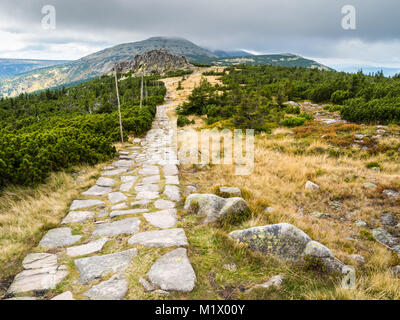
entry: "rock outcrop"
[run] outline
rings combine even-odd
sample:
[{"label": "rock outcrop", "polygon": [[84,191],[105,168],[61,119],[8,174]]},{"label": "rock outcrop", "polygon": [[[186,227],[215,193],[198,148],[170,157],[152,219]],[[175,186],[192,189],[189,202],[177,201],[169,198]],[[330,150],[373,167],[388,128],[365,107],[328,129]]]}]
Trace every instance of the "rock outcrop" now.
[{"label": "rock outcrop", "polygon": [[237,197],[229,198],[226,199],[212,194],[192,194],[188,196],[185,202],[184,209],[192,213],[202,215],[207,215],[203,222],[204,223],[210,223],[219,221],[229,216],[235,220],[242,220],[247,216],[250,211],[248,206],[245,200],[241,198]]},{"label": "rock outcrop", "polygon": [[125,72],[132,71],[139,75],[149,76],[155,74],[159,74],[163,75],[169,71],[184,70],[188,70],[193,67],[185,56],[178,56],[170,53],[164,49],[157,49],[155,50],[149,51],[143,54],[136,55],[133,60],[118,62],[116,66],[118,72]]},{"label": "rock outcrop", "polygon": [[286,260],[297,261],[318,262],[326,272],[342,272],[343,263],[336,259],[328,248],[318,242],[314,241],[304,232],[291,224],[285,223],[279,224],[262,226],[241,230],[237,230],[230,233],[229,236],[238,242],[246,244],[250,250],[259,252],[263,254],[274,254],[281,258]]}]

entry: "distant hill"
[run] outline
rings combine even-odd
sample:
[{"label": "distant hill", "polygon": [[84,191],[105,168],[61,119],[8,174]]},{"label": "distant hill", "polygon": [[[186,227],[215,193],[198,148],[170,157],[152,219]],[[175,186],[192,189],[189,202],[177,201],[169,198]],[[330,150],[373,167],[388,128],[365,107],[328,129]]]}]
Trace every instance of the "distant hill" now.
[{"label": "distant hill", "polygon": [[236,65],[240,64],[255,65],[268,65],[293,66],[309,68],[315,68],[321,70],[334,70],[313,60],[310,60],[297,55],[289,54],[274,54],[272,55],[254,55],[250,56],[228,57],[216,59],[210,59],[210,63],[211,62],[217,65],[226,66]]},{"label": "distant hill", "polygon": [[216,51],[211,51],[220,58],[229,57],[247,56],[252,56],[254,55],[250,53],[245,51],[239,50],[235,51],[231,51],[215,50]]},{"label": "distant hill", "polygon": [[[220,65],[231,65],[243,63],[250,64],[265,64],[295,66],[300,66],[323,69],[330,69],[314,61],[290,54],[276,55],[254,56],[242,51],[220,51],[212,52],[193,43],[185,39],[180,38],[162,37],[153,37],[146,40],[135,42],[122,44],[109,48],[100,51],[82,58],[78,60],[54,66],[45,67],[14,76],[0,79],[0,97],[14,96],[24,92],[33,92],[47,88],[58,87],[72,83],[78,83],[88,79],[92,79],[106,73],[111,70],[115,62],[131,60],[137,55],[156,49],[164,49],[173,54],[187,57],[191,62],[206,63],[210,63]],[[241,57],[230,57],[239,53]],[[218,57],[225,54],[227,57]]]},{"label": "distant hill", "polygon": [[0,80],[0,96],[15,96],[22,92],[32,92],[46,88],[60,86],[66,84],[96,77],[101,75],[110,70],[115,62],[120,61],[132,60],[136,54],[140,54],[157,49],[164,49],[173,54],[186,56],[191,60],[198,61],[205,59],[214,59],[219,57],[206,49],[202,48],[187,40],[180,38],[153,37],[146,40],[137,42],[121,44],[95,53],[74,61],[62,65],[49,67],[31,72]]},{"label": "distant hill", "polygon": [[45,67],[53,66],[71,62],[67,60],[44,60],[22,59],[16,59],[0,58],[0,79],[3,78],[15,76],[21,74]]}]

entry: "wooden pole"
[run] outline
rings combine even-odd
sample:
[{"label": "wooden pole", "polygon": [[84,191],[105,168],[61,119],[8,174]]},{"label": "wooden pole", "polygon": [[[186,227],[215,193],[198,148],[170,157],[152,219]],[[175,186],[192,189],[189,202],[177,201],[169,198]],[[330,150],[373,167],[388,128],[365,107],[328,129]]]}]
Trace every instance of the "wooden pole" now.
[{"label": "wooden pole", "polygon": [[115,70],[114,76],[115,74],[115,78],[116,92],[118,105],[119,121],[120,126],[121,142],[124,143],[123,133],[122,124],[122,120],[120,106],[120,102],[118,86],[117,72],[116,63],[114,68]]},{"label": "wooden pole", "polygon": [[143,74],[142,76],[141,81],[141,85],[140,100],[140,108],[142,107],[143,99]]}]

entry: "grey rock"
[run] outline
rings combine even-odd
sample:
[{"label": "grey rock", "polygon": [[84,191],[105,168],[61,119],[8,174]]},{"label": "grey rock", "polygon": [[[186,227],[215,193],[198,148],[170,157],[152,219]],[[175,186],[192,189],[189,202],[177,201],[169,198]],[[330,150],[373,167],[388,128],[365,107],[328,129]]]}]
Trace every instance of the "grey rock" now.
[{"label": "grey rock", "polygon": [[397,223],[397,221],[393,216],[391,212],[387,212],[382,215],[380,219],[382,223],[383,224],[389,226],[395,226]]},{"label": "grey rock", "polygon": [[178,187],[174,185],[166,185],[163,194],[164,194],[171,200],[176,201],[180,201],[181,197],[180,196],[180,191]]},{"label": "grey rock", "polygon": [[22,263],[25,270],[34,269],[46,268],[53,267],[57,267],[57,255],[53,254],[43,253],[29,253],[24,259]]},{"label": "grey rock", "polygon": [[23,300],[27,301],[32,300],[32,301],[34,300],[38,300],[37,298],[33,297],[12,297],[14,298],[3,299],[6,301],[11,301],[15,300],[16,301],[20,300],[24,301]]},{"label": "grey rock", "polygon": [[147,176],[142,179],[141,184],[158,184],[160,181],[160,177],[159,175],[156,175],[152,176]]},{"label": "grey rock", "polygon": [[165,176],[169,176],[178,175],[179,172],[177,166],[172,164],[167,165],[163,166],[163,171]]},{"label": "grey rock", "polygon": [[144,191],[140,191],[142,192],[138,192],[136,196],[136,199],[141,200],[151,200],[159,198],[159,194],[158,192]]},{"label": "grey rock", "polygon": [[94,253],[99,252],[101,251],[104,245],[108,240],[109,239],[105,237],[97,240],[95,240],[86,244],[81,245],[67,248],[66,253],[68,256],[73,257],[86,255]]},{"label": "grey rock", "polygon": [[94,212],[88,211],[72,211],[62,220],[61,224],[78,223],[85,222],[85,221],[93,218],[95,214]]},{"label": "grey rock", "polygon": [[132,259],[137,255],[137,249],[130,249],[125,251],[120,252],[106,255],[83,258],[75,260],[75,264],[80,274],[79,282],[84,284],[100,278],[109,274],[123,271],[128,268],[130,264]]},{"label": "grey rock", "polygon": [[383,189],[383,194],[387,196],[388,197],[393,198],[397,198],[399,196],[399,192],[398,192],[394,190],[389,189],[385,189],[384,191]]},{"label": "grey rock", "polygon": [[272,277],[267,281],[261,284],[258,284],[247,290],[246,289],[246,293],[248,293],[252,290],[256,288],[260,288],[267,289],[272,288],[270,287],[280,288],[285,277],[285,275],[284,274],[280,274]]},{"label": "grey rock", "polygon": [[377,241],[382,243],[390,247],[396,245],[397,243],[396,238],[395,238],[388,232],[385,229],[381,228],[375,228],[377,229],[373,229],[371,232],[373,236]]},{"label": "grey rock", "polygon": [[400,277],[400,265],[396,265],[398,266],[395,266],[391,268],[391,272],[394,277]]},{"label": "grey rock", "polygon": [[139,231],[140,221],[138,218],[125,218],[127,219],[119,220],[114,222],[101,224],[97,226],[93,233],[93,237],[102,236],[113,236],[121,234],[134,234]]},{"label": "grey rock", "polygon": [[54,248],[61,247],[68,245],[71,245],[79,241],[80,241],[81,237],[80,235],[73,235],[72,236],[71,229],[66,227],[61,227],[63,228],[58,228],[49,230],[42,239],[39,243],[39,246],[50,248]]},{"label": "grey rock", "polygon": [[166,181],[164,182],[168,185],[178,185],[180,184],[179,179],[179,177],[177,176],[165,176]]},{"label": "grey rock", "polygon": [[158,290],[154,290],[153,292],[159,295],[162,295],[166,296],[170,294],[168,291],[157,289]]},{"label": "grey rock", "polygon": [[154,203],[155,208],[160,209],[170,209],[175,208],[175,203],[172,201],[160,199],[158,201],[157,199]]},{"label": "grey rock", "polygon": [[124,168],[120,168],[112,170],[104,171],[102,175],[105,176],[114,176],[122,174],[128,171],[128,169]]},{"label": "grey rock", "polygon": [[108,194],[108,199],[111,203],[115,203],[125,201],[127,200],[127,198],[123,193],[119,192],[115,192]]},{"label": "grey rock", "polygon": [[130,168],[134,163],[134,161],[130,160],[119,160],[114,162],[111,164],[115,167],[120,168]]},{"label": "grey rock", "polygon": [[99,218],[103,218],[108,216],[108,211],[104,209],[100,209],[102,210],[99,210],[97,217]]},{"label": "grey rock", "polygon": [[132,182],[137,182],[135,181],[139,178],[136,176],[122,176],[121,177],[120,176],[121,182],[125,183]]},{"label": "grey rock", "polygon": [[63,293],[56,296],[51,299],[52,300],[65,300],[63,301],[70,300],[76,300],[73,297],[72,293],[69,291],[67,291]]},{"label": "grey rock", "polygon": [[185,202],[184,209],[195,214],[206,215],[206,217],[203,223],[215,222],[231,214],[234,215],[244,215],[249,209],[246,202],[241,198],[231,198],[225,199],[212,194],[193,194],[188,196]]},{"label": "grey rock", "polygon": [[112,166],[111,166],[106,166],[102,169],[107,170],[112,170],[116,168]]},{"label": "grey rock", "polygon": [[178,248],[160,257],[152,266],[147,275],[149,280],[155,285],[166,291],[171,291],[175,290],[178,291],[189,292],[193,290],[196,280],[196,276],[187,256],[187,250],[183,248]]},{"label": "grey rock", "polygon": [[135,191],[138,192],[158,192],[159,190],[159,185],[157,184],[140,184],[135,186]]},{"label": "grey rock", "polygon": [[177,209],[167,209],[169,210],[164,210],[156,212],[147,213],[143,214],[143,217],[152,225],[156,227],[164,229],[173,227],[177,223],[176,210]]},{"label": "grey rock", "polygon": [[240,243],[246,243],[251,250],[260,252],[266,254],[275,254],[282,258],[296,261],[302,259],[304,250],[309,242],[312,241],[310,237],[301,230],[292,225],[285,223],[279,223],[281,224],[269,225],[234,231],[229,234],[231,238],[235,239]]},{"label": "grey rock", "polygon": [[126,276],[122,274],[117,274],[113,276],[108,280],[102,282],[99,284],[94,286],[83,294],[87,297],[90,300],[120,300],[124,298],[128,292],[128,288],[129,282]]},{"label": "grey rock", "polygon": [[357,265],[361,265],[365,263],[365,258],[362,256],[358,254],[351,254],[350,257]]},{"label": "grey rock", "polygon": [[225,198],[234,197],[241,197],[241,191],[239,188],[235,187],[220,187],[219,189],[219,193],[221,197]]},{"label": "grey rock", "polygon": [[264,212],[271,213],[276,210],[272,207],[266,207],[264,210]]},{"label": "grey rock", "polygon": [[330,215],[320,212],[311,212],[310,215],[316,218],[329,218],[330,216]]},{"label": "grey rock", "polygon": [[112,218],[118,216],[128,215],[142,213],[148,212],[148,209],[128,209],[130,210],[125,210],[113,211],[110,213],[110,217]]},{"label": "grey rock", "polygon": [[103,187],[96,185],[94,186],[93,186],[89,189],[86,191],[82,193],[82,195],[89,196],[99,196],[107,194],[111,192],[112,190],[112,188],[108,187]]},{"label": "grey rock", "polygon": [[362,220],[357,220],[355,224],[357,225],[355,226],[362,227],[366,227],[367,225],[368,224],[364,221]]},{"label": "grey rock", "polygon": [[147,247],[157,247],[180,246],[184,246],[188,245],[187,239],[185,233],[183,229],[179,228],[180,229],[171,229],[151,231],[139,233],[130,238],[128,242],[130,244],[138,244],[143,245]]},{"label": "grey rock", "polygon": [[139,280],[138,280],[140,284],[142,284],[146,292],[154,291],[156,288],[145,279],[143,278],[139,278]]},{"label": "grey rock", "polygon": [[111,210],[119,210],[128,208],[128,207],[127,203],[123,202],[118,204],[117,204],[111,207]]},{"label": "grey rock", "polygon": [[306,256],[310,256],[316,258],[332,258],[334,257],[330,250],[325,246],[318,242],[313,240],[308,242],[304,251],[304,255]]},{"label": "grey rock", "polygon": [[142,175],[159,175],[160,173],[159,168],[156,166],[144,166],[143,168],[139,170],[139,174]]},{"label": "grey rock", "polygon": [[104,202],[100,200],[74,200],[71,205],[70,210],[76,210],[80,209],[87,208],[99,205],[104,205]]},{"label": "grey rock", "polygon": [[121,184],[120,189],[121,192],[128,192],[132,189],[134,182],[132,181],[133,182],[128,182]]},{"label": "grey rock", "polygon": [[310,181],[307,181],[305,185],[305,189],[311,191],[315,191],[320,189],[319,185],[316,184]]},{"label": "grey rock", "polygon": [[34,291],[45,291],[53,289],[68,275],[68,271],[65,265],[59,267],[53,266],[42,268],[33,269],[25,270],[20,273],[15,277],[13,282],[7,291],[7,295],[13,295],[19,293]]}]

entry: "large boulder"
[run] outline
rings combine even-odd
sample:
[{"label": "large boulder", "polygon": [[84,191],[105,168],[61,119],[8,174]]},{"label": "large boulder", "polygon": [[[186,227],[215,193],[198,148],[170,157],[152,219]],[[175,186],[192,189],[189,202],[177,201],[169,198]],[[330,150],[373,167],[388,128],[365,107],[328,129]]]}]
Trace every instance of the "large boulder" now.
[{"label": "large boulder", "polygon": [[323,245],[313,240],[304,232],[291,224],[284,223],[262,226],[241,230],[237,230],[230,233],[229,236],[239,242],[247,245],[250,250],[259,252],[266,255],[273,254],[283,259],[294,261],[318,262],[325,271],[331,272],[335,271],[342,272],[343,264],[335,258],[329,249]]},{"label": "large boulder", "polygon": [[237,197],[225,199],[220,197],[213,194],[193,194],[188,196],[185,202],[184,209],[192,213],[201,215],[205,215],[206,217],[203,221],[203,223],[207,223],[216,222],[228,217],[235,220],[239,220],[243,219],[248,216],[248,214],[250,211],[248,206],[245,200],[241,198]]}]

